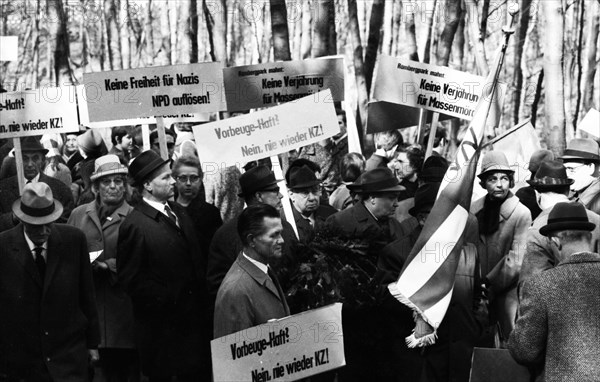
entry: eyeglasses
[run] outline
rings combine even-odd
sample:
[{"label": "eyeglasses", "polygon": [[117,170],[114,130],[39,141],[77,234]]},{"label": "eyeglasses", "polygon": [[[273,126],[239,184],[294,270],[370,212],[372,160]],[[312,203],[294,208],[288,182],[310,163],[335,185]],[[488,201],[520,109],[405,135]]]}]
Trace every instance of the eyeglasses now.
[{"label": "eyeglasses", "polygon": [[181,176],[177,176],[176,179],[177,181],[183,183],[187,183],[188,181],[191,183],[196,183],[200,180],[200,176],[196,175],[188,175],[190,176],[183,175],[179,175]]},{"label": "eyeglasses", "polygon": [[120,177],[114,177],[109,178],[104,178],[100,180],[100,182],[102,185],[107,187],[111,185],[111,183],[113,183],[117,186],[122,186],[124,183],[124,179]]},{"label": "eyeglasses", "polygon": [[579,164],[579,165],[571,167],[566,165],[565,166],[567,172],[572,173],[576,172],[577,170],[583,166],[585,166],[585,164]]},{"label": "eyeglasses", "polygon": [[308,198],[310,194],[315,195],[313,196],[319,197],[323,194],[321,188],[317,187],[312,187],[314,188],[310,188],[293,191],[296,194],[303,198]]}]

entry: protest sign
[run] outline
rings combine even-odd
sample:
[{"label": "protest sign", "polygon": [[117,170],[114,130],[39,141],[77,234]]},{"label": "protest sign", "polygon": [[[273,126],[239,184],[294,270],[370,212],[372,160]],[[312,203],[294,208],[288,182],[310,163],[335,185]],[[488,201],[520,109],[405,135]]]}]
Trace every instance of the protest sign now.
[{"label": "protest sign", "polygon": [[77,105],[75,100],[73,87],[67,86],[65,87],[46,87],[35,90],[5,93],[0,93],[0,138],[41,135],[45,133],[61,133],[78,131]]},{"label": "protest sign", "polygon": [[18,36],[0,36],[0,61],[16,61],[18,58]]},{"label": "protest sign", "polygon": [[262,110],[257,112],[193,127],[194,134],[200,159],[203,164],[210,163],[217,163],[224,167],[232,166],[237,164],[242,165],[250,161],[257,160],[282,153],[326,139],[340,132],[334,106],[331,101],[331,93],[328,89],[290,103]]},{"label": "protest sign", "polygon": [[581,121],[578,125],[577,132],[584,132],[589,135],[594,139],[600,139],[600,112],[595,109],[590,109],[586,115]]},{"label": "protest sign", "polygon": [[[419,109],[399,104],[382,101],[369,102],[368,107],[367,133],[371,134],[388,130],[412,127],[419,124]],[[453,118],[445,114],[439,114],[439,121],[447,120]],[[432,114],[428,114],[427,119],[428,123],[432,121]]]},{"label": "protest sign", "polygon": [[304,378],[344,366],[345,361],[341,313],[342,304],[338,303],[332,305],[302,313],[237,332],[211,341],[211,347],[214,381],[290,381]]},{"label": "protest sign", "polygon": [[327,89],[331,89],[331,98],[326,101],[342,101],[344,97],[344,75],[343,58],[325,58],[295,61],[278,62],[228,68],[223,69],[224,84],[228,111],[240,111],[273,106],[277,104],[292,101]]},{"label": "protest sign", "polygon": [[[378,101],[386,101],[416,108],[420,108],[463,119],[471,120],[478,102],[486,85],[485,78],[445,67],[427,64],[380,55],[377,77],[375,82],[373,98]],[[499,85],[497,100],[501,99],[506,89],[506,85]]]},{"label": "protest sign", "polygon": [[222,95],[222,70],[220,62],[208,63],[166,66],[102,72],[90,73],[84,73],[83,77],[85,89],[84,99],[87,103],[90,122],[97,122],[178,114],[213,112],[225,110],[225,104]]}]

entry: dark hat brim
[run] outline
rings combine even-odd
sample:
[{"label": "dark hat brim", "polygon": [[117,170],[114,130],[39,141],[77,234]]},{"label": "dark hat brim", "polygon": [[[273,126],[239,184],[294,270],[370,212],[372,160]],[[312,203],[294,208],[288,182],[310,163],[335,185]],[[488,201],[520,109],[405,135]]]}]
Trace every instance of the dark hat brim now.
[{"label": "dark hat brim", "polygon": [[169,163],[171,161],[169,160],[156,159],[147,165],[133,177],[133,186],[137,186],[141,185],[146,178],[153,172],[164,165]]},{"label": "dark hat brim", "polygon": [[477,175],[481,180],[484,180],[485,176],[491,173],[496,173],[498,172],[510,174],[514,174],[515,172],[514,170],[505,168],[500,168],[496,169],[489,169]]},{"label": "dark hat brim", "polygon": [[558,158],[559,160],[566,161],[572,160],[581,161],[587,162],[600,163],[600,157],[591,155],[586,157],[583,156],[565,155]]},{"label": "dark hat brim", "polygon": [[557,179],[558,182],[554,183],[547,183],[538,181],[534,180],[526,180],[527,183],[532,187],[536,189],[549,189],[558,187],[569,186],[573,184],[575,180],[571,179]]},{"label": "dark hat brim", "polygon": [[19,198],[14,202],[12,206],[12,210],[15,216],[21,221],[29,224],[36,225],[40,225],[49,224],[55,221],[60,218],[63,212],[63,206],[58,200],[54,199],[54,210],[50,214],[42,216],[33,216],[29,215],[22,211],[21,206],[21,199]]},{"label": "dark hat brim", "polygon": [[242,192],[244,191],[237,193],[238,197],[242,197],[249,196],[257,192],[259,192],[267,190],[272,187],[277,186],[280,181],[282,181],[283,180],[279,179],[275,181],[264,185],[259,188],[255,189],[252,189],[246,192]]},{"label": "dark hat brim", "polygon": [[289,184],[287,185],[289,189],[300,189],[313,187],[322,183],[317,179],[317,180],[306,181],[306,182],[294,184],[292,185]]},{"label": "dark hat brim", "polygon": [[541,227],[539,231],[541,235],[546,236],[550,236],[552,232],[563,231],[568,230],[572,230],[591,231],[595,229],[596,225],[590,222],[574,221],[560,221],[562,222],[551,223]]}]

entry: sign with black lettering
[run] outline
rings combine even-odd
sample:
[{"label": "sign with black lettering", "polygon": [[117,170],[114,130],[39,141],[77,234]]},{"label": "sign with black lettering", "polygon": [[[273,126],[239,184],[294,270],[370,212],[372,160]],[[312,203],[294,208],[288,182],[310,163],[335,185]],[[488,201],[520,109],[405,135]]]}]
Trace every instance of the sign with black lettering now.
[{"label": "sign with black lettering", "polygon": [[207,63],[165,66],[92,73],[84,73],[85,98],[88,108],[90,122],[97,122],[169,115],[225,111],[226,107],[222,93],[223,81],[221,64],[217,62]]},{"label": "sign with black lettering", "polygon": [[237,332],[230,335],[212,340],[211,347],[214,381],[250,381],[254,382],[273,381],[293,381],[345,366],[345,360],[341,314],[342,304],[337,303],[332,305],[302,313]]},{"label": "sign with black lettering", "polygon": [[63,87],[45,87],[38,89],[18,92],[0,93],[0,138],[41,135],[45,133],[62,133],[78,131],[79,129],[75,91],[73,85]]}]

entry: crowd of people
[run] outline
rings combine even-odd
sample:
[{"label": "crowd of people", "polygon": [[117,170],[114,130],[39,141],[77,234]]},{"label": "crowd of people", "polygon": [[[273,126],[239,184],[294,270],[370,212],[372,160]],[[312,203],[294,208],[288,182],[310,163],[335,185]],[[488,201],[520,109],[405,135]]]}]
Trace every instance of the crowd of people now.
[{"label": "crowd of people", "polygon": [[[376,151],[368,158],[348,151],[344,118],[340,117],[341,134],[290,153],[284,167],[285,179],[277,179],[269,159],[248,163],[242,168],[213,168],[205,174],[187,132],[166,129],[167,159],[161,157],[157,131],[150,134],[150,150],[143,151],[140,128],[114,127],[108,143],[97,130],[21,138],[23,189],[21,193],[11,140],[0,148],[0,381],[211,381],[210,340],[295,313],[288,303],[290,268],[300,247],[310,245],[324,228],[333,227],[345,237],[366,239],[375,248],[377,269],[370,277],[382,289],[397,280],[434,204],[449,163],[437,147],[428,159],[420,145],[406,143],[397,129],[375,135]],[[484,153],[477,180],[486,195],[472,201],[450,305],[437,333],[437,343],[422,349],[409,349],[404,341],[414,326],[412,311],[386,293],[376,295],[376,303],[366,311],[343,311],[347,367],[312,378],[316,381],[412,380],[427,381],[469,381],[473,347],[506,348],[540,380],[600,381],[600,240],[600,150],[596,140],[579,138],[571,140],[561,158],[544,149],[531,155],[529,186],[515,190],[515,171],[502,151]],[[278,184],[285,180],[292,216],[283,214],[284,199]]]}]

